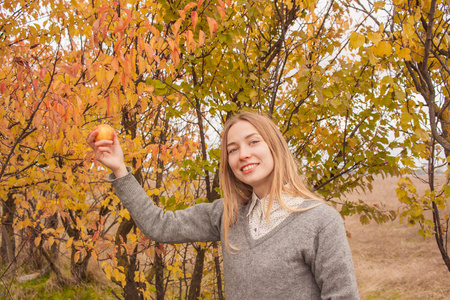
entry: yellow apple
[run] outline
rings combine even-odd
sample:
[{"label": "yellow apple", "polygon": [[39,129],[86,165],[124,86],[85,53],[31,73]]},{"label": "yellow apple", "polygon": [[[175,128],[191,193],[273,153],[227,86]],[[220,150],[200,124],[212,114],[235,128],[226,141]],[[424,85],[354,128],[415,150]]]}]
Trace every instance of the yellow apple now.
[{"label": "yellow apple", "polygon": [[106,124],[102,124],[97,127],[98,133],[98,134],[95,139],[95,142],[102,140],[113,140],[114,132],[114,130],[110,125]]}]

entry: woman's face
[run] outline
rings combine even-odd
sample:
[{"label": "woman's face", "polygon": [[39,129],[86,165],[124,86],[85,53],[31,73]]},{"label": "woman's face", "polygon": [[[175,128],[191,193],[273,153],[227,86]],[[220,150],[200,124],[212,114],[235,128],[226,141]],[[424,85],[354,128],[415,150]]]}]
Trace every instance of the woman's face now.
[{"label": "woman's face", "polygon": [[273,157],[267,144],[253,125],[246,121],[240,120],[229,128],[227,136],[227,143],[228,163],[236,178],[252,187],[254,192],[259,198],[263,198],[268,194],[271,184],[268,179],[274,168],[274,164]]}]

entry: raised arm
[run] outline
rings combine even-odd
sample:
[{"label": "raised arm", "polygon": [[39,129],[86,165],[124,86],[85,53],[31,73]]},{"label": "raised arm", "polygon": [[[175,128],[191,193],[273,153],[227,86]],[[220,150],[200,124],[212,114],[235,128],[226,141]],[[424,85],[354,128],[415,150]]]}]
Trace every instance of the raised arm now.
[{"label": "raised arm", "polygon": [[165,212],[151,200],[131,173],[125,176],[117,179],[111,178],[117,195],[128,210],[141,231],[147,236],[153,240],[160,242],[173,243],[219,241],[220,239],[223,208],[222,200],[217,200],[212,203],[208,203],[196,204],[183,210]]},{"label": "raised arm", "polygon": [[127,169],[124,161],[122,148],[115,133],[112,140],[103,140],[95,142],[95,138],[99,132],[95,128],[88,136],[87,141],[89,145],[95,152],[95,159],[111,170],[115,176],[110,176],[110,180],[113,184],[117,195],[124,205],[129,211],[133,219],[144,234],[155,241],[173,243],[215,241],[220,240],[221,226],[221,221],[223,210],[223,205],[221,199],[212,203],[198,204],[183,210],[173,212],[169,211],[165,212],[160,207],[156,206],[132,174],[131,169]]}]

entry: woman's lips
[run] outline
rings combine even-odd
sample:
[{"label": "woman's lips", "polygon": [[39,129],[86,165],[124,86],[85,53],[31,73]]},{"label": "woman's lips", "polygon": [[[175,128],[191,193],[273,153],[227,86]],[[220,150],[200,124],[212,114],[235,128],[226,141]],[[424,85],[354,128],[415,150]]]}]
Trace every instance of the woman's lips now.
[{"label": "woman's lips", "polygon": [[252,171],[252,170],[258,166],[258,164],[256,163],[251,164],[245,165],[245,166],[241,168],[241,171],[244,173],[248,173]]}]

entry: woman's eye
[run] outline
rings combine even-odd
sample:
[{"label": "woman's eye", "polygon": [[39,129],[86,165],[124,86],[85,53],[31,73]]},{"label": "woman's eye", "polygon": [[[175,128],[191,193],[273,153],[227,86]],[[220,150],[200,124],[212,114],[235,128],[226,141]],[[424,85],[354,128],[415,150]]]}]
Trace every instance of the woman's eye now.
[{"label": "woman's eye", "polygon": [[255,141],[251,141],[250,144],[255,144],[259,142],[259,140],[253,140]]},{"label": "woman's eye", "polygon": [[238,150],[235,148],[232,149],[231,148],[228,152],[228,154],[230,154]]}]

